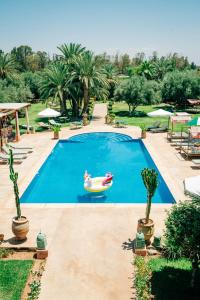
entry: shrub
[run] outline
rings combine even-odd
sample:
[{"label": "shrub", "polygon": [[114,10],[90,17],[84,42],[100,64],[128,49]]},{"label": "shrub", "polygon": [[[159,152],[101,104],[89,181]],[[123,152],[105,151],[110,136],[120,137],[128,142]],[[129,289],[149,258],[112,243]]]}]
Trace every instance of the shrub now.
[{"label": "shrub", "polygon": [[186,99],[190,98],[192,99],[199,98],[200,96],[200,78],[199,74],[195,71],[186,71],[182,72],[178,71],[173,71],[175,72],[167,73],[165,76],[163,80],[162,89],[162,96],[165,101],[172,101],[176,103],[179,107],[186,105]]},{"label": "shrub", "polygon": [[198,271],[198,267],[200,260],[200,204],[199,199],[195,199],[190,201],[181,202],[173,206],[169,212],[167,219],[165,223],[166,227],[165,236],[165,240],[166,254],[170,257],[176,258],[180,257],[184,257],[189,258],[192,262],[193,274],[191,284],[192,288],[194,286],[195,278]]},{"label": "shrub", "polygon": [[148,300],[150,299],[151,289],[150,281],[151,277],[151,272],[150,268],[144,258],[137,256],[135,259],[134,264],[136,267],[135,273],[134,286],[136,290],[136,292],[137,300]]}]

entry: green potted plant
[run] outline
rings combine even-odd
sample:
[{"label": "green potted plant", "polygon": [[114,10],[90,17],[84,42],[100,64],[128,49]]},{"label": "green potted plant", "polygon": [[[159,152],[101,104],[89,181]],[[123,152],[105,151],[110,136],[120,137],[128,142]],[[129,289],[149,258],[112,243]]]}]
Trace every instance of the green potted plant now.
[{"label": "green potted plant", "polygon": [[54,133],[54,139],[59,139],[59,133],[61,129],[61,125],[54,125],[51,127]]},{"label": "green potted plant", "polygon": [[142,139],[146,138],[146,128],[145,124],[141,124],[140,126],[141,130],[141,137]]},{"label": "green potted plant", "polygon": [[22,240],[26,239],[27,234],[29,230],[29,223],[28,219],[24,216],[21,215],[21,211],[19,195],[18,182],[17,184],[18,177],[18,173],[15,172],[13,166],[13,154],[11,149],[10,152],[9,163],[10,179],[13,183],[14,192],[15,196],[15,201],[17,213],[17,216],[14,217],[12,221],[12,230],[17,240]]},{"label": "green potted plant", "polygon": [[158,185],[158,176],[157,172],[153,169],[144,168],[141,173],[142,179],[147,191],[147,199],[146,214],[145,218],[142,218],[138,220],[138,232],[143,232],[145,239],[146,243],[149,244],[154,232],[154,223],[152,219],[150,219],[150,215],[151,209],[152,199],[155,193],[156,189]]}]

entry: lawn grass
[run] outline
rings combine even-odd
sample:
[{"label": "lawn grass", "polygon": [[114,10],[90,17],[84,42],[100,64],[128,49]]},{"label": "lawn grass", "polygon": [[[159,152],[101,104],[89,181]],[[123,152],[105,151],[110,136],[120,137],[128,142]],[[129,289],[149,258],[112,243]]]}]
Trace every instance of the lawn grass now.
[{"label": "lawn grass", "polygon": [[[165,110],[169,110],[169,112],[172,108],[170,105],[162,104],[153,105],[139,106],[136,109],[135,116],[129,116],[128,106],[126,103],[122,102],[116,102],[113,106],[113,113],[115,114],[116,118],[124,121],[129,125],[140,126],[143,124],[147,127],[151,125],[156,121],[160,121],[162,126],[163,125],[168,124],[168,117],[149,117],[148,118],[147,113],[161,108]],[[175,131],[180,131],[182,126],[182,124],[176,124],[175,128]],[[193,117],[195,117],[200,116],[200,115],[194,113]]]},{"label": "lawn grass", "polygon": [[31,270],[33,264],[33,260],[0,260],[0,299],[7,300],[19,300],[21,299],[21,295],[25,286],[26,282]]},{"label": "lawn grass", "polygon": [[[47,108],[46,104],[41,102],[33,104],[32,104],[28,111],[29,115],[29,120],[30,126],[32,126],[34,127],[36,131],[42,131],[46,130],[44,129],[38,125],[38,122],[41,122],[48,123],[48,119],[47,118],[43,118],[43,119],[38,117],[38,113]],[[19,124],[21,125],[25,125],[26,123],[26,119],[24,116],[23,118],[19,118]],[[64,127],[69,126],[69,122],[68,122],[60,124],[63,126],[61,127]],[[25,132],[25,130],[21,129],[20,128],[21,133]],[[56,108],[54,109],[59,111],[59,108]]]},{"label": "lawn grass", "polygon": [[[151,291],[154,296],[156,300],[181,300],[198,299],[193,293],[190,288],[191,272],[192,268],[191,267],[191,262],[186,259],[170,260],[163,258],[153,258],[148,263],[152,272],[151,281]],[[196,287],[200,287],[200,276],[199,276],[196,283]]]}]

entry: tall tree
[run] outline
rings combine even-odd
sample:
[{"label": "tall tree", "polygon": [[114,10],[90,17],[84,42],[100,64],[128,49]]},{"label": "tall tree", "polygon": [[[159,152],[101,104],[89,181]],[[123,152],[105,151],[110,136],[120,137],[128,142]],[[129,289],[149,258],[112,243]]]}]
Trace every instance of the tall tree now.
[{"label": "tall tree", "polygon": [[0,53],[0,78],[3,79],[10,77],[16,70],[15,68],[16,66],[14,59],[8,54]]},{"label": "tall tree", "polygon": [[140,66],[138,70],[139,75],[143,75],[146,79],[151,79],[153,78],[154,68],[153,64],[147,61],[144,61]]},{"label": "tall tree", "polygon": [[61,62],[56,62],[48,67],[44,72],[42,75],[40,82],[40,88],[41,94],[44,99],[48,99],[49,97],[53,97],[54,99],[58,99],[60,104],[61,109],[61,113],[64,114],[67,112],[66,105],[67,94],[69,93],[69,87],[73,78],[72,74],[69,71],[68,66]]},{"label": "tall tree", "polygon": [[106,64],[103,69],[103,71],[105,75],[109,85],[108,91],[109,93],[108,98],[109,96],[109,99],[114,97],[114,93],[115,87],[117,83],[117,71],[116,67],[112,64]]},{"label": "tall tree", "polygon": [[87,112],[89,101],[91,88],[95,87],[104,88],[108,88],[108,84],[105,76],[99,66],[96,62],[92,53],[88,51],[86,51],[80,56],[76,59],[75,70],[75,74],[76,78],[80,81],[83,87],[83,98],[84,102],[83,107],[83,113]]},{"label": "tall tree", "polygon": [[71,44],[64,44],[58,47],[62,54],[62,56],[67,64],[74,64],[74,63],[78,57],[80,57],[85,51],[85,47],[82,47],[81,44],[69,43]]},{"label": "tall tree", "polygon": [[24,71],[28,70],[27,59],[28,56],[32,54],[32,48],[26,45],[22,45],[18,47],[14,47],[11,51],[11,54],[15,61],[16,61],[17,67],[19,71]]}]

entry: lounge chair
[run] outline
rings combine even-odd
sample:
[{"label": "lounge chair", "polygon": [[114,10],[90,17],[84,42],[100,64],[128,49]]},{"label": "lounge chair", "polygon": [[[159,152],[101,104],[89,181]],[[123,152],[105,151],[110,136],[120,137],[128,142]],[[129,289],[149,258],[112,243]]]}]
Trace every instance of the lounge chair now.
[{"label": "lounge chair", "polygon": [[15,144],[11,143],[7,144],[9,148],[15,149],[18,150],[18,149],[21,150],[19,149],[29,150],[33,150],[33,147],[19,146]]},{"label": "lounge chair", "polygon": [[[21,126],[20,124],[20,128],[27,130],[28,128],[28,126],[26,124],[22,124]],[[31,131],[33,128],[33,126],[29,125],[29,128]]]},{"label": "lounge chair", "polygon": [[180,151],[181,154],[182,152],[186,155],[187,159],[189,158],[196,157],[200,157],[200,151],[199,147],[192,146],[190,147],[185,146],[181,146]]},{"label": "lounge chair", "polygon": [[200,167],[200,159],[193,159],[192,162],[199,167]]},{"label": "lounge chair", "polygon": [[[9,162],[9,158],[10,156],[6,154],[2,153],[0,153],[0,161],[3,162],[7,163]],[[14,162],[16,163],[20,163],[26,158],[28,157],[24,155],[20,155],[22,156],[13,157]]]},{"label": "lounge chair", "polygon": [[[22,150],[17,150],[13,149],[12,152],[13,152],[13,156],[28,155],[26,154],[30,153],[30,151]],[[4,146],[2,146],[3,151],[4,151],[8,156],[10,152],[9,149],[10,151],[9,146],[8,148],[5,144]]]},{"label": "lounge chair", "polygon": [[188,133],[184,132],[168,132],[167,138],[171,141],[173,140],[177,140],[184,139],[184,140],[189,138],[189,137]]},{"label": "lounge chair", "polygon": [[163,125],[163,126],[158,128],[152,129],[151,128],[150,132],[155,133],[160,133],[168,131],[168,125]]},{"label": "lounge chair", "polygon": [[121,120],[115,120],[114,123],[114,127],[119,128],[124,128],[128,125],[127,124],[125,121]]},{"label": "lounge chair", "polygon": [[38,122],[39,127],[43,128],[44,129],[50,129],[50,128],[49,124],[47,124],[43,122]]},{"label": "lounge chair", "polygon": [[161,123],[160,121],[157,121],[152,124],[153,125],[148,126],[146,130],[149,131],[153,129],[159,128]]},{"label": "lounge chair", "polygon": [[52,126],[61,126],[61,124],[56,122],[53,120],[49,120],[49,124]]},{"label": "lounge chair", "polygon": [[76,122],[71,122],[70,125],[70,129],[79,129],[83,127],[83,123],[78,121],[74,121]]},{"label": "lounge chair", "polygon": [[191,195],[196,196],[200,196],[200,177],[198,174],[198,176],[186,178],[184,181],[184,185],[185,193]]}]

